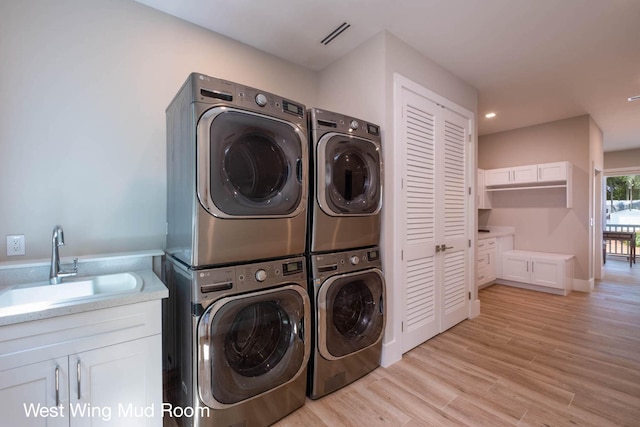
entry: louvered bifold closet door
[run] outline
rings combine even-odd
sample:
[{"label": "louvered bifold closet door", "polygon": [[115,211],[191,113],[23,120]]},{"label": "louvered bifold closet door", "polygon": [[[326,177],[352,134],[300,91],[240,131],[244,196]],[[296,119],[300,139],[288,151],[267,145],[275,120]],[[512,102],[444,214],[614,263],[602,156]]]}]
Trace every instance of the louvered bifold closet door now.
[{"label": "louvered bifold closet door", "polygon": [[441,263],[438,270],[442,275],[439,281],[441,285],[441,316],[440,333],[468,317],[468,291],[466,282],[468,249],[469,243],[467,225],[467,205],[469,185],[465,168],[469,135],[468,120],[448,109],[442,109],[440,115],[442,119],[438,122],[443,148],[440,152],[443,166],[439,172],[441,178],[438,194],[438,200],[442,200],[437,209],[438,226],[437,239],[440,244],[444,244],[446,249],[437,259],[437,263]]},{"label": "louvered bifold closet door", "polygon": [[404,251],[403,251],[405,295],[405,311],[403,325],[403,352],[407,351],[439,333],[439,316],[438,303],[439,297],[436,287],[435,252],[436,212],[436,166],[437,155],[435,141],[436,124],[435,115],[439,108],[436,104],[409,91],[403,93],[402,118],[402,136],[404,177],[403,224]]}]

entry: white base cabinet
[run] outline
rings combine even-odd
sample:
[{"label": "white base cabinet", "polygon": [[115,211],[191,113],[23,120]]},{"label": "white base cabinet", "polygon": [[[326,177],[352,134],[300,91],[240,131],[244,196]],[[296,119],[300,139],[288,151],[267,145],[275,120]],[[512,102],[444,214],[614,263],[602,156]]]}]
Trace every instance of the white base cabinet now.
[{"label": "white base cabinet", "polygon": [[99,426],[146,427],[162,425],[162,381],[160,300],[0,327],[0,404],[3,425],[28,426]]},{"label": "white base cabinet", "polygon": [[502,266],[502,279],[509,281],[534,286],[530,289],[543,290],[559,290],[554,292],[566,295],[572,290],[573,276],[573,255],[547,253],[528,251],[511,250],[503,253]]},{"label": "white base cabinet", "polygon": [[476,244],[477,254],[477,285],[480,286],[493,282],[497,277],[496,258],[496,238],[490,238],[486,239],[478,239]]}]

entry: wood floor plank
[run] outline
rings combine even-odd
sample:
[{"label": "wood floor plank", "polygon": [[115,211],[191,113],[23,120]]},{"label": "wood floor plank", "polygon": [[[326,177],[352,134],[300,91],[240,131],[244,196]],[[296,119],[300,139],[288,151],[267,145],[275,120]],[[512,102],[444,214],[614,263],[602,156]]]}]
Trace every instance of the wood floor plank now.
[{"label": "wood floor plank", "polygon": [[480,425],[541,426],[640,426],[640,266],[629,269],[628,263],[607,259],[607,278],[597,282],[592,293],[573,292],[566,297],[497,285],[480,290],[481,316],[458,325],[426,342],[404,355],[401,361],[388,368],[381,368],[339,391],[315,401],[308,400],[305,406],[276,425],[280,427],[299,426],[396,426],[400,427]]}]

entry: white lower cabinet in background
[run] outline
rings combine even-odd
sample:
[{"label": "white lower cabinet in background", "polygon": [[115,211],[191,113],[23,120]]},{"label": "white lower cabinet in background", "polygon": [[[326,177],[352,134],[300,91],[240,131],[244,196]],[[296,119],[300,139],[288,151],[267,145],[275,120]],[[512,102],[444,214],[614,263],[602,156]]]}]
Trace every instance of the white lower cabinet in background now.
[{"label": "white lower cabinet in background", "polygon": [[545,290],[547,288],[560,290],[560,293],[566,295],[572,290],[573,272],[573,255],[547,253],[528,251],[511,250],[503,253],[502,266],[502,279],[523,284],[532,285],[536,287],[531,289]]},{"label": "white lower cabinet in background", "polygon": [[162,369],[161,364],[160,301],[107,309],[0,327],[0,400],[3,410],[0,416],[3,425],[28,426],[91,426],[142,427],[162,425]]},{"label": "white lower cabinet in background", "polygon": [[477,254],[477,285],[480,286],[493,282],[497,278],[496,255],[496,238],[490,238],[486,239],[478,239],[476,244]]}]

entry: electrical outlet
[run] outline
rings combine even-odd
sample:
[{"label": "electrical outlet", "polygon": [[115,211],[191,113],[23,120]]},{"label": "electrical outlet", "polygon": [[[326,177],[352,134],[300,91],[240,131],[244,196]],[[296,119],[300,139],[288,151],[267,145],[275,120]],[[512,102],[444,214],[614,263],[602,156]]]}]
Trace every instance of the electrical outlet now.
[{"label": "electrical outlet", "polygon": [[6,239],[7,245],[7,256],[25,255],[25,239],[24,235],[7,235]]}]

